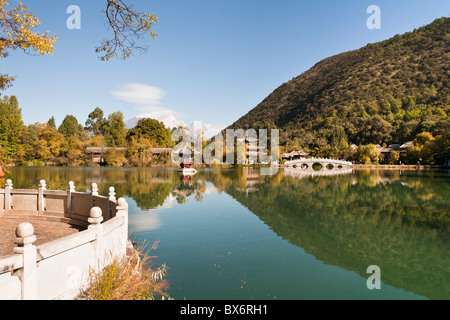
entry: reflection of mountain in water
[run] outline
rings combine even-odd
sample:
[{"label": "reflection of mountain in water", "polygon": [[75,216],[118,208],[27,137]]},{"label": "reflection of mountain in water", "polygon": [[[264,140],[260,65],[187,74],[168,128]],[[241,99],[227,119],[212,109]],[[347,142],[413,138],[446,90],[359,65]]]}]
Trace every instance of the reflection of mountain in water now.
[{"label": "reflection of mountain in water", "polygon": [[437,178],[402,176],[397,172],[381,173],[377,171],[363,172],[359,171],[352,175],[333,177],[313,177],[301,179],[289,177],[270,177],[258,186],[259,191],[251,194],[244,193],[232,184],[226,186],[226,191],[255,214],[280,236],[326,263],[356,272],[366,279],[369,275],[365,272],[369,265],[380,265],[383,283],[434,299],[450,299],[449,244],[449,217],[447,212],[450,189],[448,183]]},{"label": "reflection of mountain in water", "polygon": [[202,170],[190,179],[184,180],[176,170],[152,168],[111,169],[107,168],[63,168],[56,175],[56,168],[40,168],[23,170],[14,167],[14,188],[30,188],[30,180],[36,187],[40,179],[46,179],[50,189],[66,189],[67,181],[74,181],[78,191],[89,189],[91,181],[98,183],[102,194],[106,194],[110,185],[115,186],[118,197],[125,195],[134,199],[138,207],[143,211],[167,205],[168,200],[183,204],[191,197],[200,202],[206,191],[206,183],[211,181],[218,193],[226,192],[256,215],[278,235],[326,263],[356,272],[364,278],[368,278],[367,267],[374,264],[380,266],[382,282],[433,299],[450,299],[450,272],[448,268],[450,253],[450,218],[448,213],[450,194],[449,178],[438,172],[406,172],[402,174],[397,171],[357,171],[351,174],[335,176],[309,176],[300,178],[282,170],[272,176],[261,176],[258,169],[247,168]]}]

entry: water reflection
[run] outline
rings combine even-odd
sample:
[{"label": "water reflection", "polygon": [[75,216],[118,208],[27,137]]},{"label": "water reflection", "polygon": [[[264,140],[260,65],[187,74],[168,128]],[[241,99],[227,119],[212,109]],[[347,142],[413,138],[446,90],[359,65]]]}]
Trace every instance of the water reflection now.
[{"label": "water reflection", "polygon": [[370,265],[379,265],[382,271],[384,283],[434,299],[450,299],[449,240],[449,210],[450,189],[448,174],[433,172],[423,173],[387,171],[358,171],[352,174],[335,177],[306,177],[299,179],[286,172],[274,177],[266,178],[265,183],[258,184],[258,192],[248,194],[231,184],[225,186],[225,191],[245,206],[269,226],[280,236],[326,263],[356,272],[363,277],[367,277],[366,268]]},{"label": "water reflection", "polygon": [[284,175],[299,178],[305,178],[319,176],[330,176],[345,175],[353,173],[353,169],[331,170],[324,170],[316,171],[312,169],[308,171],[302,170],[303,169],[289,168],[285,168],[284,171]]},{"label": "water reflection", "polygon": [[205,182],[204,178],[203,180],[199,179],[197,175],[193,174],[179,174],[180,179],[180,183],[174,187],[171,193],[176,199],[179,204],[186,203],[191,195],[194,197],[196,201],[202,201],[206,188]]},{"label": "water reflection", "polygon": [[92,182],[97,182],[102,193],[106,194],[109,186],[115,186],[117,195],[131,197],[139,211],[130,222],[135,230],[153,230],[161,227],[158,209],[185,204],[191,200],[201,202],[207,195],[207,184],[214,186],[214,192],[227,194],[246,207],[278,235],[290,243],[303,249],[325,263],[358,273],[362,278],[367,278],[366,270],[369,265],[377,265],[381,267],[383,283],[433,299],[450,299],[449,243],[450,219],[449,214],[450,194],[449,173],[440,171],[357,171],[335,176],[303,175],[287,170],[281,170],[273,176],[261,176],[258,169],[248,168],[224,169],[203,169],[193,176],[183,176],[172,169],[134,168],[126,169],[91,168],[14,168],[12,177],[16,188],[27,188],[37,185],[40,179],[45,179],[49,189],[65,189],[68,181],[74,181],[78,191],[88,190]]}]

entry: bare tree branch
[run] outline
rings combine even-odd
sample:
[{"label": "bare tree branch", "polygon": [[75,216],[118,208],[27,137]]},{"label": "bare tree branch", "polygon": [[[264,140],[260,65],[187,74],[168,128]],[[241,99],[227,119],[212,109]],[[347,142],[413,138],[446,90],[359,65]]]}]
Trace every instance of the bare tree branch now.
[{"label": "bare tree branch", "polygon": [[108,25],[113,33],[113,38],[109,40],[103,40],[100,46],[96,48],[96,53],[102,53],[101,60],[106,61],[112,58],[120,58],[125,60],[131,56],[137,51],[146,52],[148,47],[138,44],[138,42],[148,36],[155,40],[157,34],[151,30],[152,25],[158,22],[158,18],[152,14],[136,12],[134,8],[121,0],[107,0],[107,4],[105,13]]}]

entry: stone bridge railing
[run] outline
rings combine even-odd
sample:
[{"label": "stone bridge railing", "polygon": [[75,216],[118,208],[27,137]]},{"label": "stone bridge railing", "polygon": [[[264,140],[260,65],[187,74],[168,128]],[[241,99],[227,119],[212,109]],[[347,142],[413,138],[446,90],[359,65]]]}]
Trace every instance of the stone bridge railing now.
[{"label": "stone bridge railing", "polygon": [[125,255],[128,242],[128,205],[124,197],[116,200],[114,188],[110,188],[109,197],[99,196],[96,183],[92,184],[91,193],[84,193],[76,192],[74,184],[70,182],[67,191],[56,191],[46,190],[45,181],[41,181],[38,190],[13,189],[11,180],[7,180],[5,189],[0,189],[0,217],[12,217],[49,220],[64,222],[87,228],[83,231],[37,246],[32,245],[36,239],[33,226],[29,222],[19,224],[16,230],[16,237],[10,240],[17,244],[11,255],[0,257],[0,299],[23,299],[27,300],[72,299],[78,296],[89,280],[89,275],[92,270],[101,270],[114,256]]},{"label": "stone bridge railing", "polygon": [[345,170],[353,168],[353,163],[349,161],[343,160],[334,159],[320,158],[303,158],[305,159],[300,159],[288,161],[285,162],[283,166],[289,168],[293,168],[308,171],[313,171],[313,165],[317,163],[322,166],[321,171],[332,170]]}]

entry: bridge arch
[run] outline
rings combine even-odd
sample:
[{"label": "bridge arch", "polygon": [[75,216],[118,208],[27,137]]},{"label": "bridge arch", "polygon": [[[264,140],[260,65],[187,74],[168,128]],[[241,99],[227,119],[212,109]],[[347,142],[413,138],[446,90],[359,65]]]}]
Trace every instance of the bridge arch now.
[{"label": "bridge arch", "polygon": [[[335,159],[319,158],[305,158],[303,159],[299,159],[285,162],[284,167],[297,169],[300,170],[309,170],[320,171],[324,170],[329,171],[335,171],[353,169],[353,164],[349,161]],[[317,168],[319,164],[322,168],[318,169]]]}]

